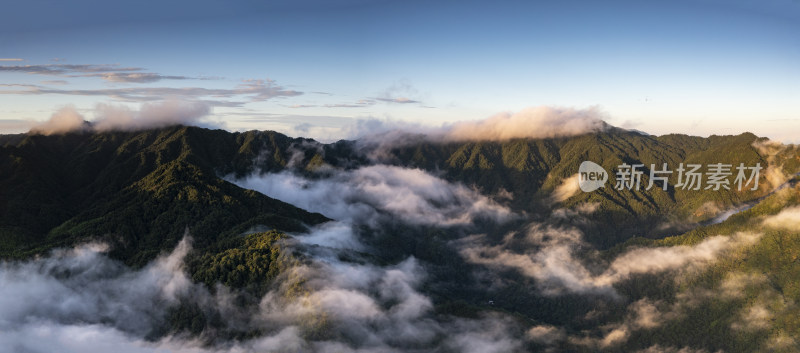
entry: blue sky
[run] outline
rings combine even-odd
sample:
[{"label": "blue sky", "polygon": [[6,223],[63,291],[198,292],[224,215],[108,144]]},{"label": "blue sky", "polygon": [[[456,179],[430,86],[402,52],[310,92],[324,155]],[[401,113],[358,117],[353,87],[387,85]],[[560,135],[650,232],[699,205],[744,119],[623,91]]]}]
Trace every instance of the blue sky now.
[{"label": "blue sky", "polygon": [[484,119],[497,113],[544,105],[576,108],[599,107],[612,125],[643,130],[651,133],[730,134],[748,131],[789,142],[800,142],[800,0],[549,1],[531,2],[409,1],[142,1],[122,3],[90,0],[5,2],[0,22],[0,133],[25,131],[33,122],[46,120],[61,107],[72,104],[90,121],[98,103],[127,105],[134,109],[143,103],[169,97],[208,104],[212,112],[205,120],[232,130],[271,129],[325,139],[344,137],[343,128],[361,119],[379,119],[439,126],[453,121]]}]

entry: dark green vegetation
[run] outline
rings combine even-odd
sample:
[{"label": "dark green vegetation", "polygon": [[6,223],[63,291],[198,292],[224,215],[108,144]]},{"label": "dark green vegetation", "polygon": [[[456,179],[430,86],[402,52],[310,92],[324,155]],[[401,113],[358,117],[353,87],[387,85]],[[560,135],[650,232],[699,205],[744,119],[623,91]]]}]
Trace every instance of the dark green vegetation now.
[{"label": "dark green vegetation", "polygon": [[[214,291],[219,283],[237,292],[242,306],[255,305],[281,275],[304,260],[285,245],[289,235],[328,219],[224,181],[225,176],[243,177],[255,172],[274,172],[290,169],[309,178],[323,177],[335,169],[355,168],[377,162],[419,168],[477,189],[528,218],[500,226],[490,223],[475,225],[471,232],[483,232],[496,245],[503,236],[532,221],[579,228],[588,243],[604,251],[583,258],[603,264],[633,247],[693,246],[710,237],[746,231],[764,233],[753,245],[677,282],[672,273],[635,277],[614,286],[624,299],[618,302],[603,297],[568,294],[557,296],[538,296],[535,281],[511,269],[497,271],[496,278],[476,280],[471,275],[481,267],[466,263],[451,244],[470,232],[390,223],[363,241],[376,249],[371,255],[354,253],[344,261],[394,264],[412,255],[424,263],[431,279],[422,289],[434,300],[436,315],[475,318],[482,311],[502,311],[528,326],[543,324],[564,327],[568,335],[604,336],[603,323],[625,321],[628,303],[647,298],[661,312],[680,312],[654,327],[628,329],[628,340],[610,350],[631,351],[656,345],[745,352],[761,349],[784,336],[799,336],[800,268],[800,237],[797,229],[763,229],[762,218],[799,203],[797,188],[788,188],[720,224],[702,226],[722,209],[763,198],[771,188],[765,167],[774,166],[785,174],[800,172],[800,157],[795,150],[773,150],[753,143],[761,140],[751,134],[703,138],[682,135],[648,136],[617,129],[567,138],[490,142],[434,142],[415,136],[388,148],[350,141],[324,144],[271,132],[234,133],[190,127],[175,127],[140,132],[78,133],[52,136],[0,135],[0,259],[21,259],[94,239],[110,243],[113,257],[138,268],[175,247],[188,228],[195,242],[185,264],[191,279]],[[669,190],[615,191],[612,177],[604,189],[554,200],[552,194],[585,160],[594,161],[613,174],[618,164],[645,164],[645,176],[651,164],[666,163],[674,171],[679,163],[763,165],[761,185],[757,191],[713,190],[694,191],[675,189],[676,175],[671,175]],[[188,303],[170,311],[168,324],[153,334],[184,331],[196,334],[221,325],[218,314]],[[770,308],[769,324],[754,330],[733,330],[744,309],[761,305]],[[550,220],[554,210],[589,204],[597,205],[595,211],[582,214],[584,222]],[[751,278],[736,297],[701,296],[700,292],[722,292],[732,277]],[[304,334],[310,338],[326,339],[325,318],[309,318]],[[282,294],[294,298],[304,294],[302,279],[295,279]],[[598,345],[581,346],[564,341],[559,349],[597,351]],[[247,338],[259,333],[245,330],[220,333],[226,337]],[[684,302],[686,297],[700,297],[692,306]],[[601,312],[593,319],[585,319],[592,312]],[[531,343],[530,349],[544,348]]]},{"label": "dark green vegetation", "polygon": [[[735,136],[713,136],[705,138],[682,135],[648,136],[626,131],[613,129],[607,132],[567,138],[536,140],[519,139],[503,142],[475,142],[439,144],[425,141],[391,150],[396,162],[432,171],[443,170],[447,179],[477,186],[484,194],[497,195],[504,191],[512,192],[513,198],[509,203],[513,209],[536,213],[552,209],[551,193],[559,187],[563,181],[576,173],[581,162],[592,161],[599,164],[612,175],[604,188],[592,193],[579,193],[562,204],[567,207],[589,202],[599,203],[598,211],[588,217],[595,225],[583,228],[590,242],[602,248],[612,246],[633,236],[660,237],[681,231],[668,226],[674,220],[700,222],[712,217],[714,213],[698,211],[704,203],[712,202],[722,209],[763,196],[771,188],[764,175],[769,161],[752,144],[758,137],[748,133]],[[714,190],[686,190],[673,188],[677,181],[677,169],[680,163],[707,165],[717,163],[752,166],[759,162],[764,167],[758,191]],[[644,164],[641,191],[615,190],[613,174],[623,162],[629,164]],[[650,165],[655,164],[658,171],[664,162],[671,171],[668,191],[661,190],[659,181],[652,190],[643,190],[649,181]],[[784,171],[795,173],[800,169],[800,160],[795,155],[785,154],[779,157]]]},{"label": "dark green vegetation", "polygon": [[68,246],[77,242],[96,239],[112,242],[115,256],[130,264],[141,265],[152,259],[160,252],[173,248],[188,227],[195,238],[195,247],[202,249],[240,234],[257,225],[288,231],[302,231],[306,226],[323,222],[326,218],[318,214],[312,214],[255,192],[244,190],[223,180],[218,176],[237,170],[245,171],[252,168],[253,161],[266,145],[290,144],[285,136],[266,133],[231,134],[224,131],[175,126],[168,129],[140,132],[120,132],[101,134],[78,133],[53,136],[34,135],[0,148],[0,250],[4,257],[22,257],[38,253],[57,246]]}]

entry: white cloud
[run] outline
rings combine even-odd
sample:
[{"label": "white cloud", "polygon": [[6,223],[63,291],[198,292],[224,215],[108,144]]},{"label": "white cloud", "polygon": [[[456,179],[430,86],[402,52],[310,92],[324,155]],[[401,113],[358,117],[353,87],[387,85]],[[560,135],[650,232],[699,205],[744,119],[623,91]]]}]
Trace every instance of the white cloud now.
[{"label": "white cloud", "polygon": [[752,146],[756,148],[761,156],[766,158],[767,162],[767,166],[761,166],[766,168],[763,172],[762,177],[766,179],[772,189],[776,189],[785,183],[790,177],[783,170],[784,164],[778,161],[778,155],[785,151],[786,149],[791,147],[790,145],[786,145],[779,142],[768,140],[761,141],[757,140],[752,143]]},{"label": "white cloud", "polygon": [[695,266],[701,266],[716,260],[717,256],[726,250],[741,246],[752,244],[760,238],[760,234],[737,233],[733,236],[717,236],[711,237],[694,246],[679,246],[648,248],[641,248],[630,250],[614,259],[605,273],[595,279],[598,285],[612,284],[636,274],[653,273],[676,269],[684,268],[688,265]]},{"label": "white cloud", "polygon": [[768,217],[764,219],[762,225],[773,228],[780,228],[792,230],[796,230],[800,229],[800,206],[796,206],[783,209],[778,214]]},{"label": "white cloud", "polygon": [[516,113],[501,113],[482,121],[457,123],[451,126],[444,134],[445,138],[451,140],[487,140],[500,141],[518,138],[541,138],[564,137],[578,135],[605,129],[605,124],[602,119],[603,115],[598,108],[592,108],[580,110],[568,108],[558,108],[542,106],[525,109]]},{"label": "white cloud", "polygon": [[565,339],[566,337],[566,331],[562,328],[550,325],[538,325],[532,327],[526,332],[526,336],[531,340],[535,342],[549,345]]},{"label": "white cloud", "polygon": [[170,126],[179,124],[190,125],[208,125],[202,121],[211,111],[210,105],[203,102],[191,101],[183,101],[173,98],[162,101],[142,104],[137,111],[124,105],[98,104],[94,109],[94,118],[89,126],[82,114],[79,114],[74,106],[67,106],[54,113],[48,121],[42,123],[34,124],[30,129],[30,133],[48,135],[65,133],[73,131],[90,130],[103,132],[108,131],[133,131]]},{"label": "white cloud", "polygon": [[631,249],[614,258],[605,270],[596,275],[598,268],[588,268],[576,255],[576,249],[586,247],[579,230],[570,228],[565,229],[533,224],[528,231],[526,239],[529,243],[522,252],[510,250],[510,235],[502,243],[493,246],[481,244],[481,237],[462,240],[460,243],[462,256],[469,262],[491,266],[509,267],[516,269],[522,274],[537,280],[537,285],[544,295],[560,295],[566,293],[594,293],[618,296],[612,285],[638,274],[648,274],[701,267],[711,263],[721,254],[729,250],[753,243],[760,238],[760,234],[738,233],[732,236],[719,236],[711,237],[694,246],[680,246]]},{"label": "white cloud", "polygon": [[48,121],[34,125],[31,129],[31,133],[34,133],[46,135],[61,134],[67,132],[80,130],[85,128],[85,118],[79,113],[78,113],[75,107],[70,105],[62,108],[52,115]]},{"label": "white cloud", "polygon": [[98,131],[125,130],[139,130],[162,127],[179,124],[195,124],[210,113],[210,106],[201,102],[188,102],[175,99],[170,99],[157,103],[143,103],[137,112],[121,105],[100,104],[95,108],[96,116],[94,122],[94,128]]},{"label": "white cloud", "polygon": [[[450,318],[443,321],[435,318],[431,299],[418,291],[426,275],[423,268],[413,257],[394,265],[382,266],[339,261],[337,257],[312,257],[302,265],[290,268],[279,279],[279,285],[264,296],[257,307],[236,305],[229,290],[221,286],[213,296],[201,286],[191,283],[183,270],[183,258],[191,249],[185,238],[170,255],[162,256],[140,270],[132,270],[104,255],[108,248],[102,244],[86,244],[73,249],[56,251],[49,256],[24,262],[5,262],[0,267],[0,346],[23,352],[114,352],[239,353],[258,351],[288,350],[318,352],[340,351],[351,352],[401,352],[413,347],[447,347],[461,351],[504,352],[520,347],[521,342],[508,333],[515,323],[499,314],[473,319]],[[263,334],[250,339],[209,343],[200,337],[168,336],[153,341],[143,338],[163,322],[165,311],[179,303],[196,303],[210,312],[218,312],[229,328],[244,325],[249,330],[260,329]],[[309,340],[304,336],[310,321],[321,323],[331,340]],[[300,280],[306,295],[284,296],[285,287],[297,285]]]},{"label": "white cloud", "polygon": [[580,189],[579,186],[579,174],[575,173],[573,176],[564,179],[560,185],[556,188],[551,196],[551,199],[556,202],[562,202],[577,194]]},{"label": "white cloud", "polygon": [[242,187],[258,191],[266,195],[308,210],[321,213],[337,220],[375,225],[384,213],[396,219],[412,224],[445,226],[468,225],[478,218],[484,218],[502,222],[512,219],[514,215],[511,211],[477,192],[462,185],[449,183],[422,170],[383,165],[374,165],[353,170],[334,173],[330,178],[307,179],[290,172],[250,176],[244,179],[231,181]]},{"label": "white cloud", "polygon": [[659,345],[654,345],[643,350],[637,351],[637,353],[706,353],[709,351],[702,349],[696,349],[689,347],[675,348],[677,347],[667,347]]},{"label": "white cloud", "polygon": [[64,326],[110,324],[116,329],[126,333],[144,336],[162,320],[166,306],[177,304],[178,298],[188,293],[192,285],[182,270],[182,259],[189,250],[188,240],[184,239],[170,255],[161,257],[139,271],[130,271],[123,265],[106,257],[103,253],[107,248],[97,244],[88,244],[69,250],[60,250],[43,259],[17,263],[3,263],[0,267],[0,331],[16,330],[25,324],[50,323]]}]

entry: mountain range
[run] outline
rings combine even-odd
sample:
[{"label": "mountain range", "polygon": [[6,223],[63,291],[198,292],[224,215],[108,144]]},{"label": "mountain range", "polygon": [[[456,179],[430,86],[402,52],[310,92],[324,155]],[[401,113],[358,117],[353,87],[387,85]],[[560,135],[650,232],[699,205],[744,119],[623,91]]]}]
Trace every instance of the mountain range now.
[{"label": "mountain range", "polygon": [[[218,351],[555,351],[736,352],[800,350],[800,288],[795,281],[800,275],[800,195],[797,183],[800,157],[797,146],[778,144],[748,133],[732,136],[651,135],[611,127],[572,136],[486,140],[437,139],[423,134],[395,132],[328,144],[269,131],[232,132],[187,126],[174,126],[152,130],[0,135],[0,254],[5,288],[24,288],[4,295],[39,294],[18,278],[44,278],[88,306],[120,302],[120,310],[56,308],[7,316],[13,325],[35,321],[63,325],[100,325],[154,344]],[[761,166],[759,180],[743,189],[680,189],[677,170],[679,165],[711,165],[730,164],[732,183],[738,166]],[[669,166],[668,187],[634,190],[614,185],[620,165],[642,165],[642,185],[649,184],[651,167]],[[612,176],[603,188],[588,193],[579,190],[579,164],[591,160]],[[140,277],[154,312],[113,289],[83,293],[80,288],[128,288]]]}]

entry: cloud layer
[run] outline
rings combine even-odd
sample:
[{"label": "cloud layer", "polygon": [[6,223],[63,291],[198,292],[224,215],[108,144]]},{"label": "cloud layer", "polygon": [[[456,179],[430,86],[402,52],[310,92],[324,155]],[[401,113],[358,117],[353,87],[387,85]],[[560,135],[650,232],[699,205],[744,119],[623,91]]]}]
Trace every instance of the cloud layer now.
[{"label": "cloud layer", "polygon": [[241,180],[231,180],[239,186],[257,191],[307,210],[318,212],[335,219],[353,222],[373,222],[386,215],[410,224],[447,226],[468,225],[480,218],[503,222],[515,217],[511,211],[473,190],[459,184],[452,184],[421,170],[384,165],[374,165],[353,170],[334,173],[330,178],[308,179],[299,176],[290,171],[275,174],[253,175]]},{"label": "cloud layer", "polygon": [[121,105],[99,104],[95,107],[95,118],[90,124],[86,122],[84,116],[77,112],[74,106],[67,106],[54,113],[48,121],[34,125],[31,129],[30,133],[48,135],[85,130],[92,130],[100,132],[111,131],[131,131],[162,127],[179,124],[190,125],[202,124],[201,120],[211,112],[210,106],[202,102],[191,102],[170,99],[155,103],[143,103],[137,111]]},{"label": "cloud layer", "polygon": [[447,140],[483,140],[500,141],[518,138],[542,138],[565,137],[603,130],[607,127],[603,120],[603,115],[598,108],[581,109],[563,108],[540,106],[525,109],[515,113],[501,113],[482,121],[457,123],[448,128],[444,135]]},{"label": "cloud layer", "polygon": [[543,294],[553,296],[569,293],[609,295],[613,297],[619,296],[613,285],[630,278],[635,275],[660,273],[668,271],[702,267],[714,261],[726,251],[750,244],[759,239],[760,234],[738,234],[731,236],[717,236],[711,237],[693,246],[680,246],[630,249],[610,261],[604,270],[600,271],[595,267],[588,267],[578,256],[577,249],[587,248],[580,231],[573,228],[560,228],[552,226],[533,224],[527,232],[523,247],[528,250],[521,252],[511,250],[513,238],[509,235],[502,243],[495,245],[482,245],[480,237],[462,243],[461,254],[470,262],[483,265],[512,268],[517,270],[522,274],[537,280],[537,285]]},{"label": "cloud layer", "polygon": [[78,112],[74,106],[67,106],[60,109],[55,113],[51,117],[48,121],[34,125],[30,130],[30,133],[47,135],[60,134],[84,129],[86,123],[83,116]]}]

